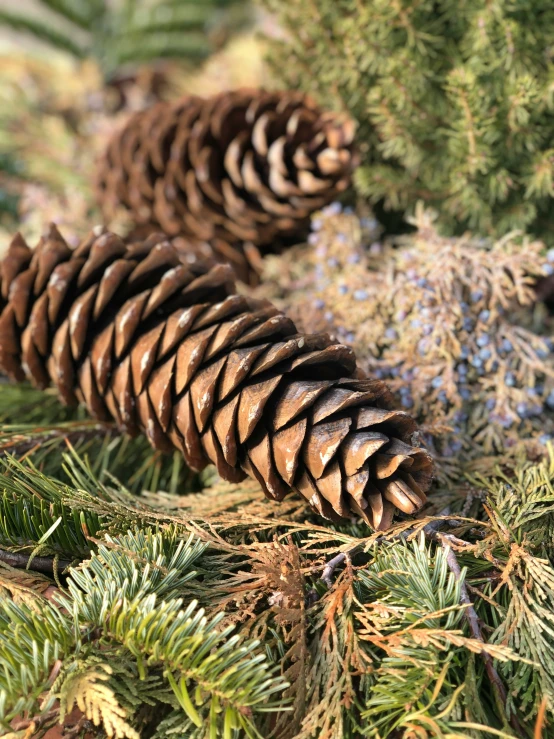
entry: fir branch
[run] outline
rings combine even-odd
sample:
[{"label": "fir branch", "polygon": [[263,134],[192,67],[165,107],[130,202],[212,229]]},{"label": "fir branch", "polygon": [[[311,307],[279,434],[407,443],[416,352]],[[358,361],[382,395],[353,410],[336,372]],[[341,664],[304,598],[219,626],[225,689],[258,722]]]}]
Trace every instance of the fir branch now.
[{"label": "fir branch", "polygon": [[204,553],[205,545],[192,537],[178,543],[176,529],[162,533],[135,532],[119,538],[107,538],[87,563],[69,573],[67,593],[55,595],[53,604],[45,600],[39,612],[26,605],[16,605],[8,601],[0,604],[0,717],[4,726],[23,711],[38,715],[50,710],[58,698],[62,716],[76,702],[96,725],[102,724],[109,734],[117,725],[122,736],[135,737],[133,725],[127,722],[128,710],[121,707],[119,690],[129,699],[129,684],[120,685],[122,675],[106,684],[106,677],[113,669],[98,663],[98,647],[101,640],[106,661],[110,648],[115,665],[122,659],[135,663],[140,681],[159,674],[174,693],[173,702],[195,726],[206,725],[211,733],[241,728],[248,737],[259,737],[254,717],[257,713],[277,710],[282,702],[271,700],[274,693],[281,693],[286,686],[253,640],[244,643],[231,626],[219,628],[223,614],[209,620],[194,600],[184,607],[183,598],[175,597],[184,584],[197,575],[190,567]]},{"label": "fir branch", "polygon": [[97,4],[87,2],[87,0],[76,3],[69,0],[40,0],[41,3],[72,23],[86,31],[90,30],[90,26],[101,14],[103,3]]},{"label": "fir branch", "polygon": [[87,418],[82,408],[67,408],[61,405],[57,397],[48,391],[43,393],[27,385],[20,386],[7,384],[0,388],[0,454],[8,452],[17,457],[31,453],[34,464],[47,474],[66,482],[66,473],[63,468],[63,453],[68,445],[74,449],[78,456],[87,459],[91,475],[100,480],[114,476],[126,480],[129,491],[141,493],[147,490],[159,490],[161,486],[170,492],[198,490],[201,485],[201,477],[188,469],[181,455],[166,456],[152,449],[146,439],[140,437],[135,439],[120,434],[113,425],[100,424]]},{"label": "fir branch", "polygon": [[[0,11],[0,25],[32,35],[53,47],[67,52],[78,59],[93,57],[99,61],[107,81],[115,79],[119,68],[128,63],[135,65],[142,62],[165,58],[174,58],[196,63],[217,49],[228,36],[247,22],[247,17],[237,1],[195,3],[194,0],[176,4],[171,0],[159,0],[155,3],[109,3],[102,0],[90,0],[77,3],[66,0],[39,0],[54,15],[48,24],[35,20],[30,14]],[[57,27],[61,19],[68,28],[67,33]]]},{"label": "fir branch", "polygon": [[74,42],[71,37],[44,23],[35,20],[30,16],[9,12],[4,10],[0,12],[0,25],[8,27],[16,31],[21,31],[29,33],[40,40],[48,43],[54,47],[67,52],[80,59],[86,56],[80,44]]},{"label": "fir branch", "polygon": [[[437,537],[437,532],[441,525],[449,523],[449,519],[444,518],[450,514],[450,505],[438,512],[437,517],[427,523],[422,527],[417,527],[404,529],[393,535],[392,537],[388,535],[375,537],[368,539],[372,546],[377,546],[385,542],[398,541],[406,541],[421,530],[426,537],[433,539]],[[362,547],[358,544],[336,555],[325,564],[320,579],[330,589],[333,584],[332,577],[336,569],[342,564],[353,556]],[[457,539],[458,543],[468,545],[468,543]]]}]

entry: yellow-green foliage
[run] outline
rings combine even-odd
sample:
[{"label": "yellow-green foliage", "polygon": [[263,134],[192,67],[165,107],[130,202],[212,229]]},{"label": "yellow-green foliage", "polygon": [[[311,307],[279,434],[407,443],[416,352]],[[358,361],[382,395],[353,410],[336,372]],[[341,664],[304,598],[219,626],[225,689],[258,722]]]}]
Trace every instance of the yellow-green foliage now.
[{"label": "yellow-green foliage", "polygon": [[113,80],[125,65],[170,58],[185,60],[190,64],[203,60],[224,43],[232,31],[245,22],[245,12],[239,0],[204,0],[200,3],[187,0],[99,0],[36,0],[35,7],[28,11],[14,4],[0,9],[0,26],[29,36],[79,59],[93,57],[99,62],[108,81]]},{"label": "yellow-green foliage", "polygon": [[271,61],[280,82],[307,90],[328,106],[347,111],[359,122],[359,140],[364,162],[356,177],[359,190],[376,202],[383,200],[386,207],[410,211],[421,197],[440,212],[441,225],[460,234],[467,226],[482,233],[501,235],[517,227],[549,240],[553,239],[554,151],[551,144],[554,127],[554,77],[552,59],[554,36],[554,8],[548,0],[491,0],[438,0],[310,0],[265,1],[277,14],[286,32],[274,45]]},{"label": "yellow-green foliage", "polygon": [[127,714],[124,708],[120,705],[114,692],[106,683],[113,671],[109,664],[101,664],[95,665],[91,659],[92,664],[85,663],[79,670],[78,666],[65,681],[60,696],[60,722],[62,722],[75,706],[96,726],[101,726],[105,731],[108,737],[116,737],[116,739],[140,739],[140,734],[125,721]]}]

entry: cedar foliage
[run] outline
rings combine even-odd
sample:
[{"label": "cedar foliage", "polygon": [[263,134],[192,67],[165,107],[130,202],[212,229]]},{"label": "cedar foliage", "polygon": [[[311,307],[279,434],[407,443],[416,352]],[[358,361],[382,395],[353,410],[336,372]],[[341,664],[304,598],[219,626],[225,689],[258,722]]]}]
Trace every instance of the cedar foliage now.
[{"label": "cedar foliage", "polygon": [[[551,632],[554,580],[552,560],[554,452],[540,464],[521,464],[515,475],[496,474],[468,481],[468,498],[453,490],[443,491],[440,501],[423,519],[402,521],[385,534],[373,534],[352,522],[327,527],[303,504],[294,498],[276,507],[253,483],[215,484],[197,495],[142,491],[133,495],[109,470],[109,450],[101,440],[90,458],[91,437],[75,433],[85,421],[47,403],[37,426],[33,388],[0,386],[0,417],[18,420],[17,432],[5,425],[1,441],[0,560],[17,553],[23,562],[50,563],[50,572],[40,575],[0,565],[0,726],[14,739],[43,733],[78,706],[83,713],[77,731],[96,725],[100,736],[143,737],[220,737],[272,736],[291,739],[378,737],[513,737],[549,736],[554,696],[554,650]],[[348,554],[327,585],[320,578],[323,564],[340,551]],[[157,464],[155,453],[135,439],[125,443],[148,464]],[[480,620],[477,633],[469,626],[466,593]],[[118,435],[109,442],[117,448],[122,442]]]},{"label": "cedar foliage", "polygon": [[275,11],[286,30],[286,39],[273,42],[271,62],[281,83],[315,93],[321,103],[349,113],[360,123],[358,135],[365,162],[357,174],[358,191],[389,209],[406,211],[421,198],[440,212],[442,226],[459,234],[469,227],[483,234],[501,235],[518,227],[544,239],[552,238],[551,200],[554,190],[554,162],[551,138],[554,113],[552,90],[552,44],[554,37],[554,10],[550,2],[524,0],[483,2],[478,0],[464,2],[420,0],[368,0],[323,0],[279,2],[266,0],[265,5]]}]

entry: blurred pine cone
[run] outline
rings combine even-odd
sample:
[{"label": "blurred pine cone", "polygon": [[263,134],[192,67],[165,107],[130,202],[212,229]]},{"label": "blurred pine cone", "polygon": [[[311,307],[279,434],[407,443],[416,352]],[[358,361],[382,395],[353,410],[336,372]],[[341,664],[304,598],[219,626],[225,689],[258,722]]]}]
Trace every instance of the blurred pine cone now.
[{"label": "blurred pine cone", "polygon": [[351,349],[333,342],[326,334],[304,335],[268,301],[252,300],[235,294],[230,266],[185,265],[171,242],[150,240],[126,246],[115,234],[97,228],[77,249],[71,250],[53,225],[33,252],[18,234],[0,265],[0,370],[15,380],[29,379],[40,388],[53,382],[65,403],[82,402],[99,421],[113,421],[130,434],[145,432],[154,447],[168,451],[178,447],[193,470],[213,462],[224,479],[238,482],[248,475],[258,480],[268,497],[280,501],[291,488],[301,493],[318,513],[331,518],[358,514],[377,529],[389,527],[395,507],[409,514],[420,509],[431,480],[431,461],[427,452],[411,445],[417,438],[415,421],[404,412],[389,409],[390,391],[380,380],[356,379],[356,361]]},{"label": "blurred pine cone", "polygon": [[[258,248],[251,242],[242,242],[238,241],[230,243],[222,239],[201,240],[190,236],[181,235],[168,238],[176,249],[184,264],[192,265],[198,262],[209,268],[222,263],[230,265],[234,272],[235,278],[252,287],[259,285],[264,264],[262,256]],[[153,225],[142,225],[134,228],[125,238],[125,243],[132,244],[147,240],[152,243],[156,243],[168,237],[160,231],[160,227]],[[268,248],[267,251],[275,251]]]},{"label": "blurred pine cone", "polygon": [[136,224],[155,224],[168,235],[181,234],[203,240],[218,239],[233,246],[236,241],[248,241],[260,247],[296,236],[307,227],[310,214],[332,200],[348,186],[355,159],[352,146],[355,128],[353,121],[336,114],[322,112],[311,99],[298,92],[268,92],[261,90],[240,90],[221,94],[209,99],[188,97],[174,104],[160,103],[146,111],[135,114],[113,138],[100,162],[97,177],[97,196],[107,221],[121,205],[130,210]]}]

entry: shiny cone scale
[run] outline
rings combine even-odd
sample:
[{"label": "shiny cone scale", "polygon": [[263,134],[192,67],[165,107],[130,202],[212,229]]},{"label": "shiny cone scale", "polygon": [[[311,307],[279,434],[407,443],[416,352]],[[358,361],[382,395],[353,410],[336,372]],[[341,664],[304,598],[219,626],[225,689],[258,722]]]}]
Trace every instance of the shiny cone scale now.
[{"label": "shiny cone scale", "polygon": [[117,235],[97,229],[72,251],[53,225],[34,251],[17,235],[0,265],[0,370],[17,381],[27,378],[42,389],[52,383],[65,403],[83,402],[97,420],[114,421],[129,434],[145,433],[154,447],[168,452],[177,447],[194,470],[213,462],[224,479],[240,482],[247,475],[257,479],[270,499],[281,500],[292,488],[304,496],[318,513],[329,518],[358,514],[378,530],[389,527],[395,508],[412,514],[422,506],[433,468],[427,451],[413,446],[416,422],[404,412],[389,409],[390,394],[383,381],[356,378],[356,362],[351,350],[323,335],[300,335],[291,320],[266,301],[252,300],[236,294],[229,265],[186,264],[172,243],[155,235],[142,242],[125,245]]},{"label": "shiny cone scale", "polygon": [[218,239],[232,247],[243,242],[270,246],[280,239],[296,235],[308,225],[310,214],[332,200],[348,186],[355,156],[352,148],[355,126],[351,120],[339,115],[321,111],[311,99],[299,92],[267,92],[263,90],[237,90],[206,99],[187,97],[175,103],[160,103],[145,111],[136,113],[112,139],[99,164],[96,182],[98,200],[108,220],[120,205],[131,211],[134,221],[139,224],[156,224],[168,235],[184,234],[202,240]]}]

